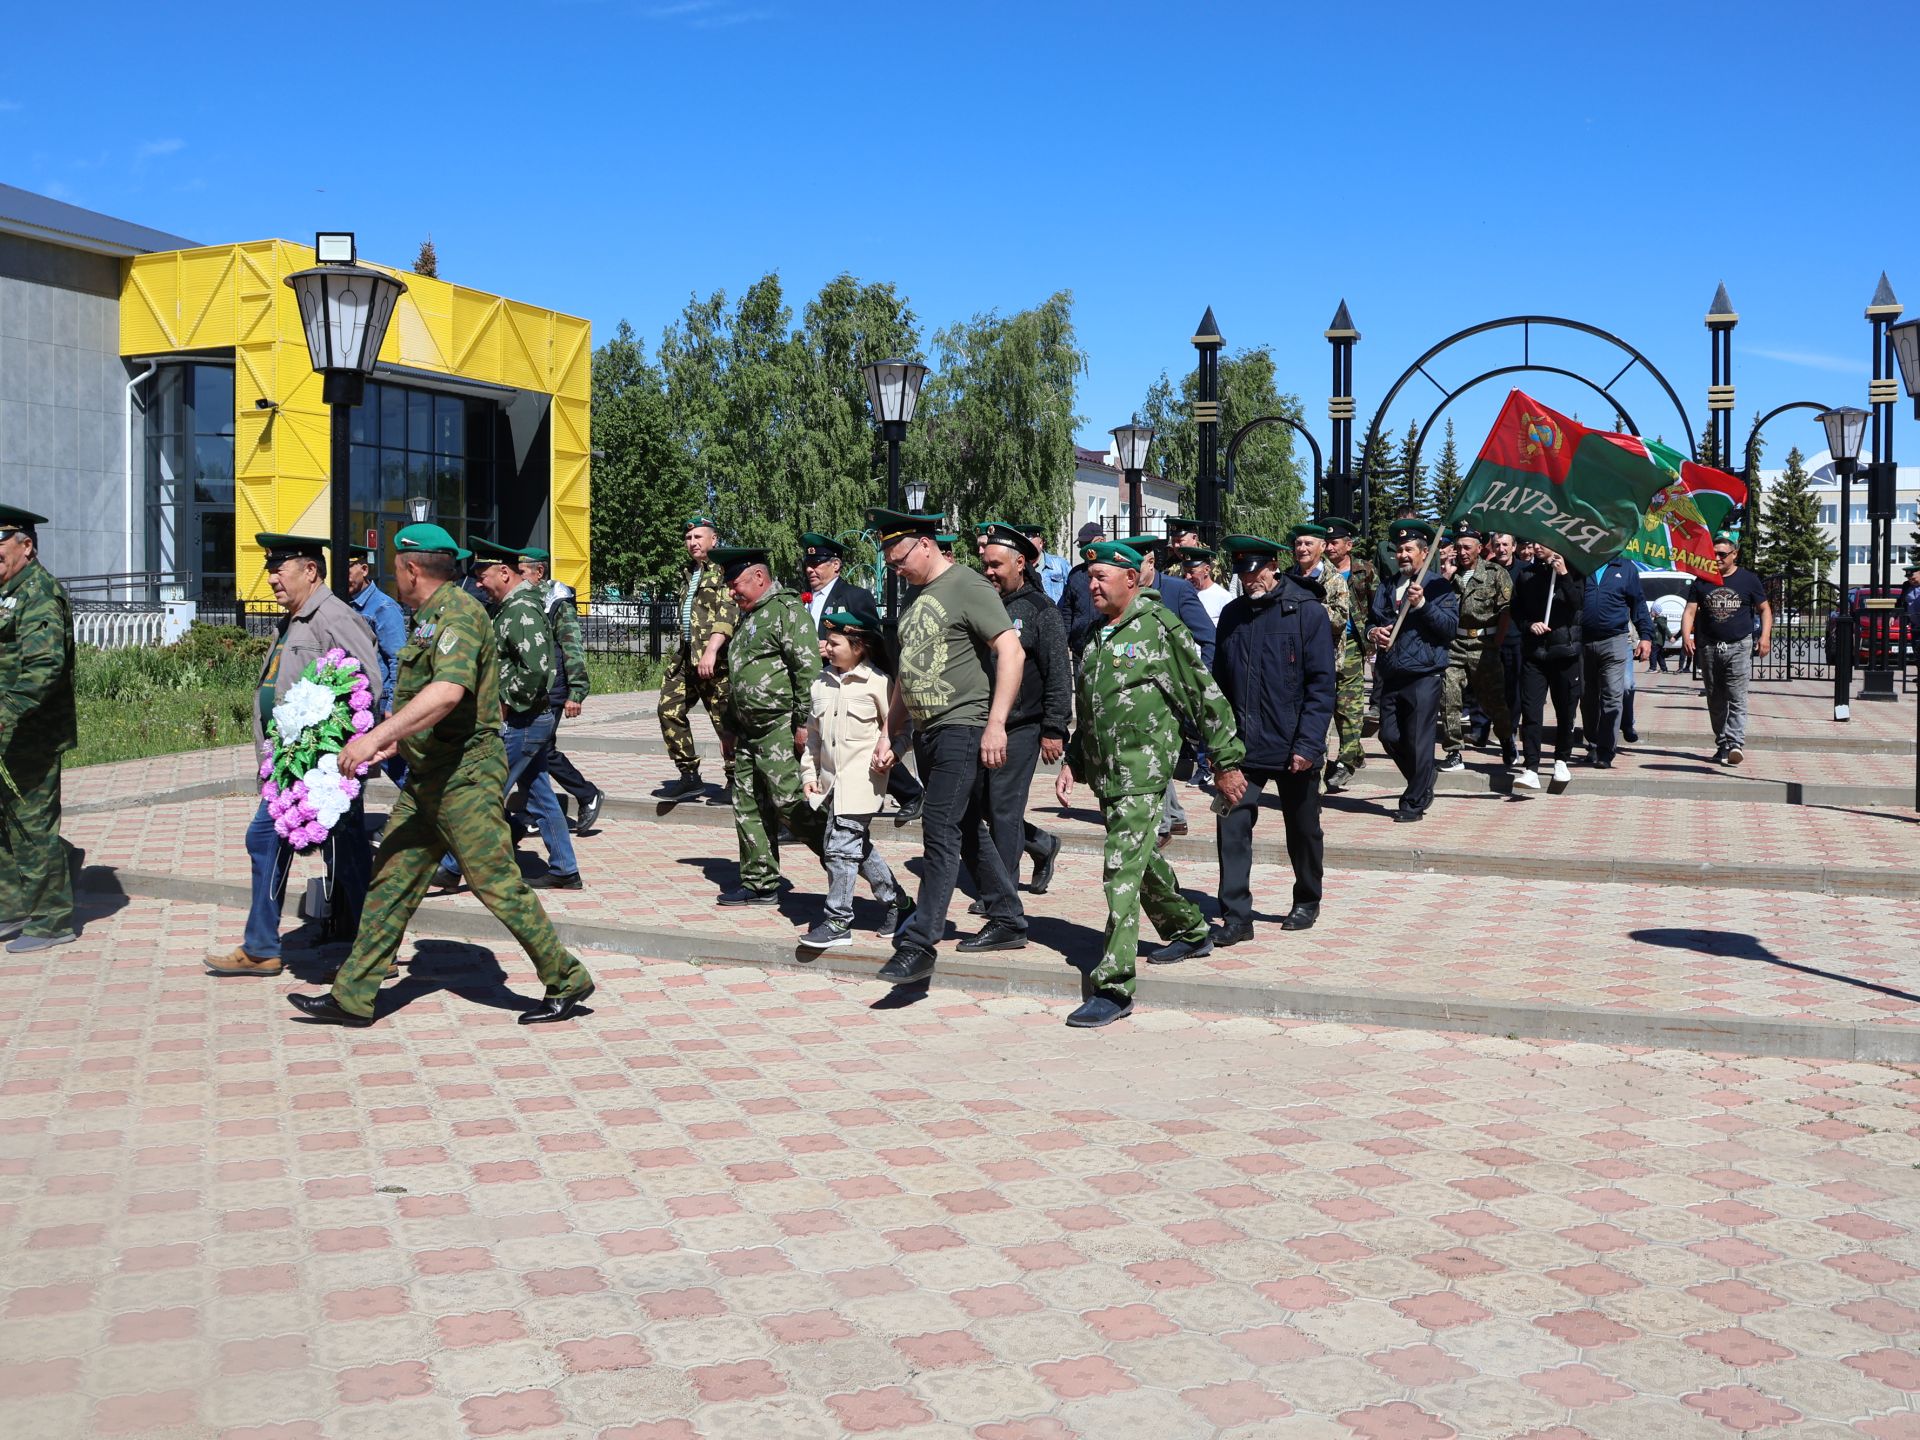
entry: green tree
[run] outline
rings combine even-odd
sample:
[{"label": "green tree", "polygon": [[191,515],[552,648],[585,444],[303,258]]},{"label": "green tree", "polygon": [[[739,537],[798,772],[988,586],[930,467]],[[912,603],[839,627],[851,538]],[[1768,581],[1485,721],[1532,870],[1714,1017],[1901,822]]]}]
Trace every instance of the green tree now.
[{"label": "green tree", "polygon": [[[1305,513],[1305,482],[1294,446],[1295,434],[1285,425],[1269,425],[1250,433],[1236,454],[1234,489],[1220,494],[1220,534],[1245,533],[1280,539]],[[1197,395],[1197,369],[1184,375],[1177,397],[1165,372],[1149,389],[1139,413],[1156,431],[1151,461],[1154,469],[1177,487],[1184,512],[1198,515],[1197,483],[1199,460],[1198,426],[1191,420],[1191,405]],[[1224,486],[1226,448],[1239,428],[1261,416],[1278,415],[1300,423],[1304,413],[1298,396],[1278,392],[1272,351],[1263,345],[1220,357],[1219,477]]]},{"label": "green tree", "polygon": [[413,273],[427,278],[437,278],[439,274],[436,249],[429,233],[420,245],[412,269]]},{"label": "green tree", "polygon": [[927,480],[930,506],[971,521],[995,518],[1034,522],[1056,530],[1072,510],[1075,434],[1084,421],[1075,411],[1076,381],[1087,365],[1072,328],[1072,294],[1062,290],[1037,307],[1004,316],[990,311],[939,331],[934,340],[933,369],[903,458],[904,472]]},{"label": "green tree", "polygon": [[1792,577],[1789,607],[1803,614],[1816,610],[1816,585],[1831,578],[1838,553],[1818,524],[1818,503],[1798,447],[1789,451],[1784,472],[1764,496],[1756,568],[1766,577]]},{"label": "green tree", "polygon": [[1437,517],[1444,518],[1451,509],[1464,483],[1464,477],[1460,465],[1454,423],[1449,416],[1445,424],[1444,439],[1439,458],[1433,470],[1431,485],[1432,502]]},{"label": "green tree", "polygon": [[702,503],[674,425],[661,370],[648,361],[630,326],[622,319],[613,337],[593,353],[591,393],[593,435],[598,455],[591,468],[593,574],[598,583],[616,585],[627,594],[668,583],[685,563],[680,548],[680,521]]},{"label": "green tree", "polygon": [[1437,520],[1432,489],[1429,483],[1427,465],[1422,455],[1415,448],[1420,436],[1420,422],[1416,416],[1405,428],[1395,464],[1400,473],[1395,479],[1393,493],[1396,502],[1411,503],[1420,518]]},{"label": "green tree", "polygon": [[[1384,427],[1363,442],[1355,470],[1356,484],[1363,473],[1370,491],[1368,510],[1368,543],[1376,549],[1384,541],[1392,516],[1406,497],[1393,445],[1391,427]],[[1357,522],[1360,498],[1356,489],[1354,518]]]}]

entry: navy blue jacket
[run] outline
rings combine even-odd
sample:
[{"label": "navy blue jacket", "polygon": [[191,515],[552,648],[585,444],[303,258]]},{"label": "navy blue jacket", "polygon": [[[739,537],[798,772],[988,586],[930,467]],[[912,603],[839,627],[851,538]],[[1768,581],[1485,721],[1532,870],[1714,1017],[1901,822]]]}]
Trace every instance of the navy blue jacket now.
[{"label": "navy blue jacket", "polygon": [[[1459,598],[1454,586],[1437,570],[1430,570],[1423,584],[1424,604],[1410,611],[1391,650],[1376,659],[1376,672],[1385,684],[1397,684],[1444,671],[1448,664],[1448,648],[1457,631],[1459,620]],[[1392,628],[1399,607],[1395,595],[1399,575],[1383,576],[1375,586],[1369,609],[1370,626]]]},{"label": "navy blue jacket", "polygon": [[1214,658],[1216,635],[1216,627],[1194,587],[1184,578],[1156,573],[1152,588],[1158,593],[1161,603],[1183,622],[1198,643],[1204,663],[1210,667]]},{"label": "navy blue jacket", "polygon": [[1230,602],[1222,613],[1212,671],[1233,709],[1240,738],[1246,747],[1245,768],[1256,771],[1284,771],[1296,753],[1317,767],[1325,760],[1325,738],[1334,713],[1337,680],[1331,623],[1316,587],[1286,573],[1266,596],[1241,595]]},{"label": "navy blue jacket", "polygon": [[1587,577],[1581,620],[1582,633],[1586,642],[1625,634],[1630,620],[1640,639],[1652,639],[1653,624],[1637,568],[1630,562],[1616,558],[1607,562],[1600,570]]}]

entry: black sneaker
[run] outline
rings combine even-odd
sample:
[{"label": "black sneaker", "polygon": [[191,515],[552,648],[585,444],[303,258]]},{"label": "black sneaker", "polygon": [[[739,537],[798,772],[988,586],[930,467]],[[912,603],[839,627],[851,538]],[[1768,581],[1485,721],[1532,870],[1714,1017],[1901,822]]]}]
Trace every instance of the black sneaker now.
[{"label": "black sneaker", "polygon": [[1729,764],[1729,747],[1721,744],[1712,755],[1709,763],[1722,766]]},{"label": "black sneaker", "polygon": [[934,972],[936,960],[935,952],[927,947],[916,945],[906,945],[897,950],[891,959],[877,971],[877,978],[897,986],[909,984],[929,978]]},{"label": "black sneaker", "polygon": [[1344,762],[1337,761],[1328,769],[1324,784],[1325,790],[1331,794],[1341,793],[1348,788],[1355,776],[1354,770]]},{"label": "black sneaker", "polygon": [[723,893],[717,897],[716,904],[727,907],[754,906],[772,906],[778,901],[778,890],[760,891],[741,887]]},{"label": "black sneaker", "polygon": [[1097,1028],[1110,1024],[1131,1014],[1133,1003],[1131,998],[1117,999],[1102,995],[1095,995],[1070,1013],[1065,1022],[1067,1026],[1074,1028]]},{"label": "black sneaker", "polygon": [[887,906],[882,922],[876,931],[877,935],[884,938],[896,935],[900,927],[905,924],[914,912],[916,904],[913,900],[904,898]]},{"label": "black sneaker", "polygon": [[1034,862],[1034,874],[1028,888],[1030,893],[1039,895],[1047,893],[1063,844],[1057,836],[1042,836],[1047,843],[1028,852]]},{"label": "black sneaker", "polygon": [[604,798],[604,792],[596,790],[594,794],[580,806],[579,815],[574,828],[576,834],[586,834],[593,829],[601,811]]},{"label": "black sneaker", "polygon": [[961,940],[955,948],[962,953],[976,953],[990,951],[1023,949],[1029,944],[1026,932],[1009,923],[991,920],[984,928],[974,935]]},{"label": "black sneaker", "polygon": [[1442,760],[1437,768],[1440,773],[1450,773],[1464,771],[1465,767],[1463,755],[1460,750],[1450,750],[1445,752]]},{"label": "black sneaker", "polygon": [[800,947],[812,950],[822,950],[850,945],[853,937],[849,928],[824,920],[816,924],[803,935],[798,943]]},{"label": "black sneaker", "polygon": [[539,889],[571,890],[577,891],[585,888],[580,872],[559,873],[549,872],[531,879],[527,882],[530,888]]}]

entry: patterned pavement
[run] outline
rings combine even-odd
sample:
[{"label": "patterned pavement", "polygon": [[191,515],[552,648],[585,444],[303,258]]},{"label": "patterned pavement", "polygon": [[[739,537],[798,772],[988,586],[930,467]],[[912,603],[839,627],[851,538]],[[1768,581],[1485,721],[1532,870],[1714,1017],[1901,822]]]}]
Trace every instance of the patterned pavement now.
[{"label": "patterned pavement", "polygon": [[1920,1434],[1920,1073],[1886,1066],[1739,1058],[1153,1011],[1103,1033],[1069,1032],[1039,1000],[940,991],[902,1010],[873,1006],[873,986],[597,954],[597,1013],[570,1027],[524,1030],[509,1017],[536,989],[519,957],[441,941],[419,945],[402,988],[405,1007],[368,1033],[295,1024],[279,983],[213,982],[197,973],[203,934],[233,920],[201,906],[138,899],[99,919],[55,962],[0,959],[21,1017],[0,1042],[0,1408],[9,1434],[291,1440],[513,1436],[617,1440],[790,1440],[871,1435],[913,1440],[1332,1440],[1767,1436],[1899,1440]]}]

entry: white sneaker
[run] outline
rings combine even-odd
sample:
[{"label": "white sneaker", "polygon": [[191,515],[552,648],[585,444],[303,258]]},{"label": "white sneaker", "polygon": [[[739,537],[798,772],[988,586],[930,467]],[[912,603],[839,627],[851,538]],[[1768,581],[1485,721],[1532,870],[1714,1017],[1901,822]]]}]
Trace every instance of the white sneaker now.
[{"label": "white sneaker", "polygon": [[1571,773],[1567,764],[1563,761],[1555,760],[1552,775],[1553,782],[1557,784],[1569,784],[1571,779]]},{"label": "white sneaker", "polygon": [[1538,791],[1541,787],[1541,783],[1538,773],[1531,769],[1521,768],[1514,777],[1513,785],[1516,792],[1523,790]]},{"label": "white sneaker", "polygon": [[1728,766],[1738,766],[1744,761],[1744,749],[1738,744],[1728,747],[1727,762]]}]

